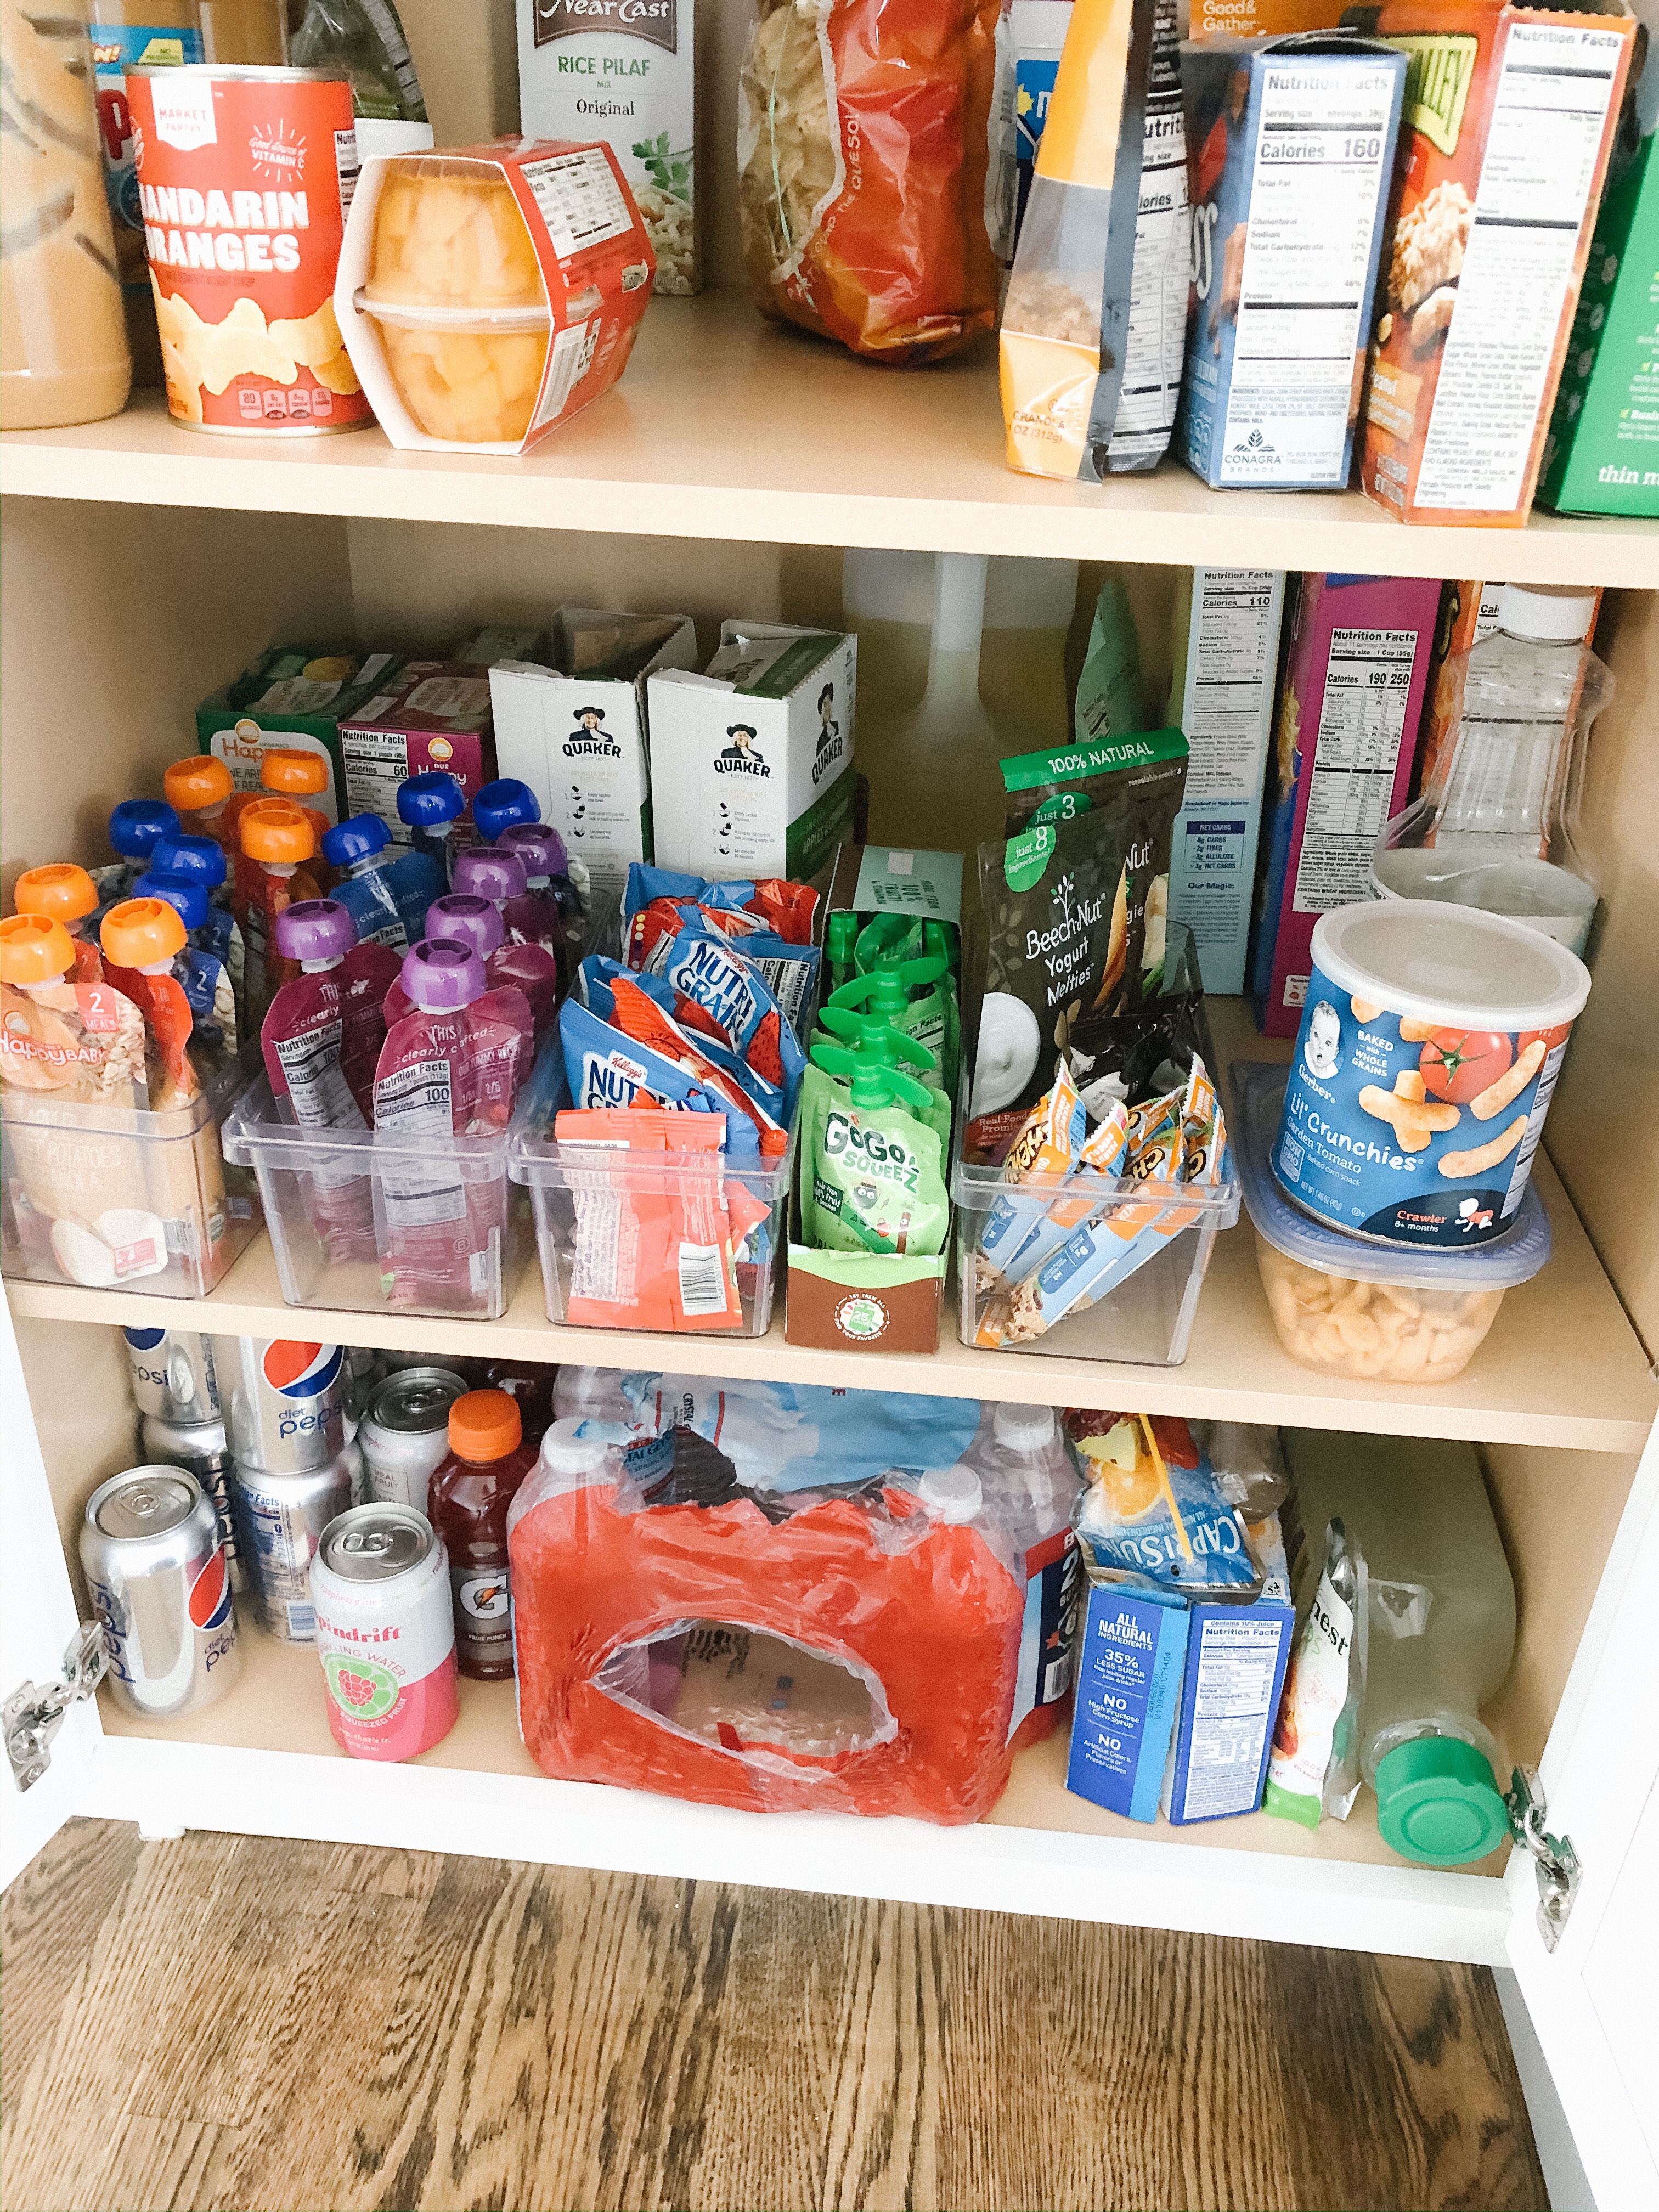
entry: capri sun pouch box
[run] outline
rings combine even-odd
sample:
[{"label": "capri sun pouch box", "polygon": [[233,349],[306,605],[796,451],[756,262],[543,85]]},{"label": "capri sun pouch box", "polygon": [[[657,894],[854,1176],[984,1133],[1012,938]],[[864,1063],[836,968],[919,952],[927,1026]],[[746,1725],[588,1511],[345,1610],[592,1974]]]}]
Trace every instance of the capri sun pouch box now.
[{"label": "capri sun pouch box", "polygon": [[513,661],[492,666],[489,676],[500,773],[529,784],[541,805],[543,818],[559,831],[572,860],[584,861],[596,893],[621,895],[631,862],[655,860],[647,720],[647,680],[654,671],[696,668],[698,654],[694,625],[688,616],[646,617],[567,607],[554,616],[554,671]]},{"label": "capri sun pouch box", "polygon": [[349,813],[374,812],[384,822],[393,842],[407,843],[410,832],[397,811],[397,789],[404,778],[429,770],[446,772],[461,787],[467,805],[497,773],[491,716],[489,672],[477,663],[410,660],[398,671],[395,684],[341,719],[341,737]]},{"label": "capri sun pouch box", "polygon": [[296,750],[318,753],[330,763],[333,788],[315,794],[313,804],[337,822],[350,812],[341,724],[378,693],[391,692],[400,665],[396,655],[312,645],[283,645],[270,647],[237,679],[213,694],[195,710],[199,749],[223,760],[239,792],[259,790],[262,761],[267,750]]},{"label": "capri sun pouch box", "polygon": [[[785,1330],[788,1343],[842,1351],[937,1351],[951,1239],[937,1256],[820,1250],[802,1242],[798,1191],[792,1192]],[[962,855],[848,844],[838,850],[822,917],[825,929],[830,913],[850,910],[865,914],[894,912],[960,928],[963,864]]]},{"label": "capri sun pouch box", "polygon": [[[366,159],[356,188],[342,245],[334,296],[335,314],[355,370],[387,438],[398,448],[505,455],[526,453],[617,382],[627,363],[651,290],[654,264],[643,222],[611,149],[605,146],[514,137],[443,151],[445,164],[466,163],[504,179],[524,218],[543,279],[551,330],[540,384],[523,438],[515,442],[440,438],[422,429],[402,397],[389,365],[378,320],[356,303],[373,261],[376,214],[389,172],[409,156],[383,155]],[[489,335],[489,325],[505,312],[502,329],[524,329],[523,310],[465,312],[470,302],[420,308],[422,323],[444,335],[446,316],[455,336]]]},{"label": "capri sun pouch box", "polygon": [[1515,526],[1525,524],[1532,500],[1614,134],[1637,24],[1632,16],[1542,12],[1484,0],[1384,0],[1368,27],[1410,57],[1402,127],[1401,181],[1387,280],[1377,299],[1366,401],[1362,489],[1395,520]]},{"label": "capri sun pouch box", "polygon": [[1195,311],[1189,323],[1177,447],[1188,466],[1211,487],[1343,489],[1348,476],[1407,69],[1404,57],[1376,41],[1316,31],[1257,41],[1212,38],[1182,47],[1182,82],[1193,172]]},{"label": "capri sun pouch box", "polygon": [[1273,803],[1251,971],[1260,1026],[1266,1036],[1296,1036],[1312,969],[1311,933],[1321,913],[1369,898],[1371,848],[1385,823],[1407,803],[1442,593],[1438,580],[1311,574],[1300,578],[1280,699],[1273,763]]},{"label": "capri sun pouch box", "polygon": [[853,636],[769,623],[728,621],[722,623],[720,646],[702,675],[672,668],[647,678],[653,823],[657,864],[714,880],[781,876],[804,882],[819,871],[851,833],[856,641]]}]

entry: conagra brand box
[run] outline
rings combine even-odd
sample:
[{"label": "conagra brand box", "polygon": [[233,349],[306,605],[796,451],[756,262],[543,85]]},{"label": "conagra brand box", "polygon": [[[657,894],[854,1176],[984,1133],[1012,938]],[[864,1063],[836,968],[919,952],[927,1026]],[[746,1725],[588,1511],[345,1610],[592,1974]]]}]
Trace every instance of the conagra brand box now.
[{"label": "conagra brand box", "polygon": [[1523,10],[1487,0],[1386,0],[1365,27],[1408,55],[1397,217],[1373,334],[1365,406],[1363,489],[1395,520],[1520,526],[1528,514],[1636,33],[1632,18]]}]

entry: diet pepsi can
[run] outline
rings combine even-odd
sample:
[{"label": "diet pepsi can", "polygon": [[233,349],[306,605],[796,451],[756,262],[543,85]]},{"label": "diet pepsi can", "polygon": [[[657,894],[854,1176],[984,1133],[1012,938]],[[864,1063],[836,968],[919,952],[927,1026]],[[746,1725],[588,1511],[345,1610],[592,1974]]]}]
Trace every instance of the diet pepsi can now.
[{"label": "diet pepsi can", "polygon": [[310,1563],[329,1524],[352,1507],[361,1460],[355,1444],[344,1448],[325,1465],[298,1471],[262,1469],[237,1460],[233,1469],[232,1496],[248,1588],[259,1623],[278,1639],[300,1645],[316,1643],[316,1623],[310,1588]]},{"label": "diet pepsi can", "polygon": [[197,1333],[155,1328],[124,1330],[134,1401],[139,1413],[180,1425],[202,1425],[219,1420],[222,1409],[211,1338]]},{"label": "diet pepsi can", "polygon": [[401,1504],[425,1514],[429,1479],[448,1454],[447,1419],[450,1407],[469,1389],[459,1373],[441,1365],[406,1368],[386,1378],[375,1390],[359,1426],[357,1442],[363,1458],[368,1492],[371,1500]]},{"label": "diet pepsi can", "polygon": [[155,1413],[145,1413],[140,1425],[141,1447],[148,1462],[182,1467],[192,1474],[213,1506],[221,1540],[227,1555],[233,1591],[242,1591],[246,1587],[231,1503],[231,1462],[223,1422],[218,1419],[186,1427]]},{"label": "diet pepsi can", "polygon": [[350,1755],[398,1761],[426,1751],[449,1732],[458,1717],[457,1665],[448,1563],[443,1546],[422,1514],[405,1505],[375,1502],[347,1512],[327,1526],[310,1571],[319,1646],[328,1694],[328,1719],[332,1734]]},{"label": "diet pepsi can", "polygon": [[214,1351],[233,1454],[236,1462],[275,1474],[322,1468],[337,1457],[345,1443],[346,1355],[341,1345],[295,1340],[215,1338]]},{"label": "diet pepsi can", "polygon": [[173,1717],[211,1705],[228,1689],[238,1671],[236,1631],[228,1568],[211,1504],[190,1473],[173,1466],[144,1465],[118,1474],[99,1486],[87,1504],[78,1544],[93,1606],[103,1623],[114,1695],[132,1712],[150,1720]]}]

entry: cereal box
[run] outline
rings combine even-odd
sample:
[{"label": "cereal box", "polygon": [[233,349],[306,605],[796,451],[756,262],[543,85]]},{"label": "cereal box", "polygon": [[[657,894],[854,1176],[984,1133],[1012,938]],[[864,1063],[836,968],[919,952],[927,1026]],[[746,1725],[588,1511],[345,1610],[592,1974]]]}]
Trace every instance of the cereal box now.
[{"label": "cereal box", "polygon": [[349,813],[376,813],[396,842],[408,842],[410,832],[398,813],[398,787],[409,776],[434,769],[447,773],[459,785],[469,805],[479,789],[496,776],[496,757],[491,716],[489,671],[477,663],[411,660],[398,669],[396,684],[366,701],[341,720],[340,735]]},{"label": "cereal box", "polygon": [[1261,1028],[1268,1036],[1293,1036],[1298,1028],[1311,969],[1311,933],[1320,914],[1368,897],[1370,852],[1382,825],[1407,802],[1442,592],[1438,580],[1306,574],[1301,576],[1279,706],[1273,775],[1273,807],[1251,975]]},{"label": "cereal box", "polygon": [[1182,47],[1182,74],[1193,164],[1193,234],[1196,309],[1188,326],[1176,450],[1207,485],[1341,489],[1348,480],[1370,309],[1382,240],[1407,62],[1376,41],[1315,32],[1253,42],[1217,38]]},{"label": "cereal box", "polygon": [[526,136],[576,140],[599,136],[609,144],[636,200],[656,258],[655,291],[682,295],[700,291],[702,282],[696,206],[696,0],[517,0],[520,123]]},{"label": "cereal box", "polygon": [[1602,203],[1545,455],[1539,498],[1557,511],[1659,518],[1659,161],[1651,134],[1609,185]]},{"label": "cereal box", "polygon": [[1528,514],[1636,33],[1633,18],[1524,10],[1489,0],[1383,0],[1374,28],[1410,57],[1402,128],[1402,179],[1385,284],[1377,305],[1365,402],[1362,489],[1395,520],[1520,526]]}]

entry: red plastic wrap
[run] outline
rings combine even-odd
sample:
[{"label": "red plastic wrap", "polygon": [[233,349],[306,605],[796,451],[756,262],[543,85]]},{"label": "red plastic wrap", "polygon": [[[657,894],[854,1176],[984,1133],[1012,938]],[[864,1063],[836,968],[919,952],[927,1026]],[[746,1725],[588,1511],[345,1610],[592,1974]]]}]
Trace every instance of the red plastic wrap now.
[{"label": "red plastic wrap", "polygon": [[[564,1488],[532,1476],[508,1522],[521,1733],[538,1765],[556,1778],[605,1782],[740,1809],[907,1815],[946,1825],[975,1821],[994,1805],[1007,1781],[1024,1589],[977,1528],[939,1519],[897,1488],[853,1498],[800,1492],[774,1518],[747,1496],[721,1504],[647,1505],[632,1483]],[[628,1672],[626,1649],[698,1629],[705,1638],[724,1628],[782,1640],[849,1672],[870,1692],[870,1724],[849,1748],[804,1753],[743,1738],[740,1728],[722,1721],[713,1741],[599,1686],[608,1660],[613,1686]],[[656,1641],[650,1671],[655,1705],[664,1646]]]},{"label": "red plastic wrap", "polygon": [[829,0],[805,11],[786,0],[762,0],[740,76],[738,140],[740,207],[746,269],[762,312],[837,339],[856,353],[896,365],[939,359],[994,324],[1000,277],[984,216],[1000,0]]}]

